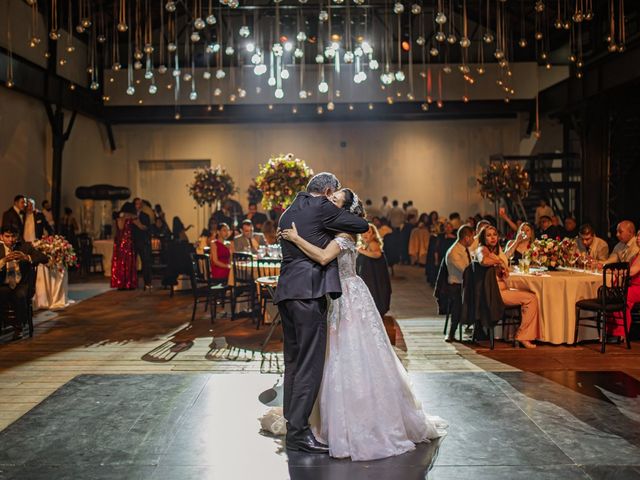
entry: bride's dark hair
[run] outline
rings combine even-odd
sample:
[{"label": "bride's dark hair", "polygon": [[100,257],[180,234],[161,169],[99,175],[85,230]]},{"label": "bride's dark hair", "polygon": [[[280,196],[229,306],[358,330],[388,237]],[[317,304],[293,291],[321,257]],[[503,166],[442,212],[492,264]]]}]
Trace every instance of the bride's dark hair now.
[{"label": "bride's dark hair", "polygon": [[345,188],[341,190],[344,192],[345,198],[343,208],[348,211],[363,218],[365,217],[365,212],[363,204],[357,196],[350,188]]}]

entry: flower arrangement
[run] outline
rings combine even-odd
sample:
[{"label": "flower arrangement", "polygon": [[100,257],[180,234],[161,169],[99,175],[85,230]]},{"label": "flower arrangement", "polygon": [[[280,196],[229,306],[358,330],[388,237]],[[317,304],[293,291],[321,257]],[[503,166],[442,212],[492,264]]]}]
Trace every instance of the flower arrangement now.
[{"label": "flower arrangement", "polygon": [[293,201],[297,193],[303,190],[313,174],[312,169],[308,167],[304,161],[296,158],[290,153],[286,155],[272,156],[266,164],[260,166],[259,173],[255,180],[257,188],[263,192],[262,203],[265,209],[269,210],[273,208],[287,208]]},{"label": "flower arrangement", "polygon": [[195,177],[193,183],[188,186],[190,195],[191,195],[199,207],[206,204],[210,206],[218,202],[223,202],[236,191],[235,184],[232,178],[223,167],[219,166],[215,168],[207,167],[194,171]]},{"label": "flower arrangement", "polygon": [[576,241],[568,238],[561,239],[551,239],[545,234],[539,239],[534,240],[528,253],[528,256],[532,263],[545,267],[551,270],[555,270],[559,267],[565,266],[574,265],[580,254],[576,250]]},{"label": "flower arrangement", "polygon": [[526,197],[530,189],[530,182],[528,174],[520,164],[503,161],[501,162],[491,162],[488,167],[481,172],[478,182],[481,196],[495,203],[501,199],[521,199]]},{"label": "flower arrangement", "polygon": [[250,185],[247,190],[247,198],[249,204],[253,203],[257,204],[261,202],[263,198],[263,193],[256,184],[255,178]]},{"label": "flower arrangement", "polygon": [[49,235],[33,242],[34,247],[49,257],[48,267],[55,268],[61,272],[70,267],[76,267],[78,263],[78,259],[72,245],[62,235]]}]

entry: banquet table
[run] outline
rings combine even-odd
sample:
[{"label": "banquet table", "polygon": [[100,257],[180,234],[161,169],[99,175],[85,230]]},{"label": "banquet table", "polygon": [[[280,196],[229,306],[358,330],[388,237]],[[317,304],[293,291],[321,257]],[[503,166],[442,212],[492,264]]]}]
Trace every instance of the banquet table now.
[{"label": "banquet table", "polygon": [[[256,280],[260,275],[258,265],[260,260],[256,259],[251,262],[251,267],[253,271],[253,276]],[[269,265],[268,270],[269,276],[278,276],[280,273],[280,264],[276,265]],[[229,285],[234,286],[235,282],[233,269],[232,267],[229,274],[228,283]],[[242,264],[246,266],[248,262],[244,262]],[[272,259],[264,259],[267,260],[274,260]]]},{"label": "banquet table", "polygon": [[56,267],[51,267],[42,264],[37,266],[36,285],[33,303],[34,310],[57,310],[64,309],[70,302],[68,298],[68,270],[65,268],[60,270]]},{"label": "banquet table", "polygon": [[114,243],[114,239],[106,239],[102,240],[93,240],[93,247],[94,253],[103,255],[104,276],[111,277],[111,268],[113,252]]},{"label": "banquet table", "polygon": [[[575,328],[575,305],[578,300],[597,297],[597,290],[602,284],[602,274],[574,269],[562,269],[555,271],[532,271],[527,274],[517,271],[511,272],[507,280],[508,287],[534,292],[538,298],[540,318],[540,333],[538,340],[554,344],[573,344]],[[583,328],[581,325],[578,337],[579,341],[584,340],[597,339],[597,330],[590,328]]]}]

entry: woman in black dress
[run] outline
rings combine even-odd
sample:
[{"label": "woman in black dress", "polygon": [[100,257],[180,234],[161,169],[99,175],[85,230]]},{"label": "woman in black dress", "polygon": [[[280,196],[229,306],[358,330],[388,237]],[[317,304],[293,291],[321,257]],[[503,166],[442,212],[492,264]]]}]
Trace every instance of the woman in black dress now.
[{"label": "woman in black dress", "polygon": [[383,243],[376,227],[370,223],[369,230],[362,235],[362,244],[359,248],[356,266],[357,268],[357,273],[363,280],[369,289],[381,317],[383,317],[389,311],[391,296],[391,284],[387,262],[383,250]]}]

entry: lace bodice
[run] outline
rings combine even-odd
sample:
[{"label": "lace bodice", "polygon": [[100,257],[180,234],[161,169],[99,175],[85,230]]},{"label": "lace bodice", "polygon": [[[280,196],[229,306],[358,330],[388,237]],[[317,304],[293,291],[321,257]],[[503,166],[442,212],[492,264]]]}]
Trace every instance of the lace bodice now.
[{"label": "lace bodice", "polygon": [[339,274],[341,281],[347,278],[350,278],[356,276],[356,262],[357,254],[356,245],[353,240],[339,236],[334,239],[339,246],[341,251],[338,257]]}]

